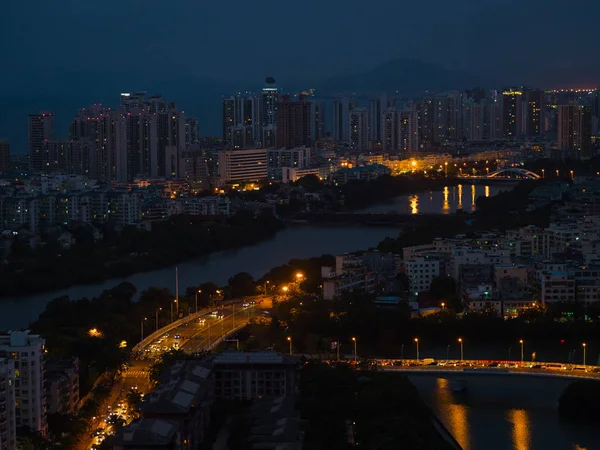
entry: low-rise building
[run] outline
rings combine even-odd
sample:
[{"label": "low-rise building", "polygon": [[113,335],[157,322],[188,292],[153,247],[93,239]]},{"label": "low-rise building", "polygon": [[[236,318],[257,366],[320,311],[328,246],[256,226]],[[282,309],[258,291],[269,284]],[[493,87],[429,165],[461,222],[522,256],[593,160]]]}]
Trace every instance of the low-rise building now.
[{"label": "low-rise building", "polygon": [[[155,391],[145,396],[140,408],[143,419],[153,419],[165,424],[159,427],[171,430],[171,426],[167,427],[167,423],[176,428],[177,439],[175,447],[166,447],[175,450],[196,450],[204,440],[210,417],[210,406],[213,399],[210,380],[211,372],[210,365],[200,361],[179,361],[164,375],[161,383]],[[130,446],[125,448],[146,448]],[[119,440],[125,440],[125,435]]]},{"label": "low-rise building", "polygon": [[121,432],[112,442],[112,450],[175,450],[188,447],[182,447],[181,436],[179,430],[179,425],[177,422],[160,419],[149,419],[143,418],[133,422],[121,430]]},{"label": "low-rise building", "polygon": [[411,296],[417,296],[419,293],[429,291],[432,282],[435,278],[440,276],[440,261],[435,258],[431,258],[427,256],[424,256],[408,260],[404,262],[405,272],[408,278],[410,285],[410,292]]},{"label": "low-rise building", "polygon": [[331,174],[331,179],[334,184],[344,184],[352,180],[362,180],[369,181],[374,180],[384,175],[389,175],[391,172],[389,168],[382,165],[374,164],[372,165],[349,168],[343,168]]},{"label": "low-rise building", "polygon": [[250,400],[262,398],[292,397],[296,395],[298,366],[299,362],[298,358],[269,351],[251,352],[226,351],[216,356],[213,360],[213,368],[214,372],[213,385],[216,398],[227,398],[239,400]]}]

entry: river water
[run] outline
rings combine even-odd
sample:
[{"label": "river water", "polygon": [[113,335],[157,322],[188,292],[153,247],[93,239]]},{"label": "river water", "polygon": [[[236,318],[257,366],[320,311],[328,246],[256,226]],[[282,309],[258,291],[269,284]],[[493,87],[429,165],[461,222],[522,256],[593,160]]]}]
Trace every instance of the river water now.
[{"label": "river water", "polygon": [[566,423],[560,420],[555,407],[541,406],[535,398],[526,400],[511,398],[509,394],[504,401],[493,401],[471,396],[467,393],[455,393],[449,388],[447,380],[441,379],[424,381],[413,377],[412,381],[419,390],[422,396],[464,450],[600,450],[600,427],[584,424]]},{"label": "river water", "polygon": [[[182,292],[186,287],[210,280],[222,286],[234,274],[244,271],[256,277],[264,275],[270,268],[287,263],[291,258],[305,258],[327,254],[340,254],[374,247],[386,237],[396,237],[400,230],[392,227],[352,226],[319,227],[311,226],[290,226],[280,232],[272,239],[239,249],[215,254],[190,260],[179,264],[179,285]],[[37,318],[50,300],[65,295],[73,299],[97,297],[103,290],[113,287],[123,281],[128,281],[135,285],[139,292],[151,286],[165,287],[175,291],[175,267],[161,269],[88,285],[76,285],[64,290],[43,293],[26,297],[4,299],[0,304],[0,330],[25,327]],[[363,212],[381,212],[442,214],[451,213],[461,208],[467,211],[474,211],[476,197],[494,195],[500,191],[512,188],[510,183],[502,186],[464,185],[446,188],[442,191],[425,192],[420,194],[399,196],[390,203],[365,208]]]},{"label": "river water", "polygon": [[451,187],[446,187],[441,191],[429,191],[416,194],[397,197],[392,201],[387,203],[374,205],[363,210],[363,212],[376,213],[424,214],[452,214],[461,208],[466,212],[473,212],[476,208],[475,202],[478,197],[483,196],[487,197],[496,195],[500,192],[510,190],[514,187],[514,183],[508,182],[497,185],[459,185]]}]

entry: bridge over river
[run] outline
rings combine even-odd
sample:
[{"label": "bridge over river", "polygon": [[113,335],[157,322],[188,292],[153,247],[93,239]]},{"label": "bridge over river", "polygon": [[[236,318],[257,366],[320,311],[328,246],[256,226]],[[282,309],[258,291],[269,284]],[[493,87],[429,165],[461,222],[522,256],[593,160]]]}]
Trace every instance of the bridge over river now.
[{"label": "bridge over river", "polygon": [[444,362],[442,366],[418,364],[415,360],[401,365],[394,365],[380,362],[381,370],[401,373],[407,376],[418,386],[427,383],[433,384],[439,379],[449,380],[447,385],[456,392],[462,392],[482,398],[493,400],[501,400],[509,398],[530,402],[534,400],[542,406],[556,407],[560,396],[569,384],[577,380],[584,379],[600,381],[600,373],[597,367],[587,366],[570,366],[554,363],[521,364],[517,363],[503,364],[493,367],[479,361],[454,361]]}]

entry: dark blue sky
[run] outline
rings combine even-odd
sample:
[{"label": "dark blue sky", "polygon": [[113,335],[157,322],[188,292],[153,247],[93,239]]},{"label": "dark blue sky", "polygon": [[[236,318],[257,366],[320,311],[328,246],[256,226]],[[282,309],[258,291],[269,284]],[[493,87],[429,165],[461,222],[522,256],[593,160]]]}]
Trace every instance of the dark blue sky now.
[{"label": "dark blue sky", "polygon": [[[391,59],[409,56],[474,73],[499,77],[509,83],[539,84],[546,81],[568,79],[563,73],[576,69],[577,81],[596,81],[599,73],[598,22],[600,3],[596,0],[434,0],[422,1],[376,0],[305,0],[301,2],[268,0],[246,1],[166,0],[0,0],[0,52],[2,64],[0,71],[0,102],[13,107],[17,98],[39,97],[29,107],[55,110],[52,100],[60,96],[75,97],[85,105],[90,101],[114,103],[120,90],[137,89],[166,89],[169,82],[182,88],[206,77],[220,81],[256,81],[272,74],[280,81],[316,80],[346,73],[364,71]],[[13,134],[4,115],[0,115],[0,136]],[[185,108],[195,108],[177,100]]]}]

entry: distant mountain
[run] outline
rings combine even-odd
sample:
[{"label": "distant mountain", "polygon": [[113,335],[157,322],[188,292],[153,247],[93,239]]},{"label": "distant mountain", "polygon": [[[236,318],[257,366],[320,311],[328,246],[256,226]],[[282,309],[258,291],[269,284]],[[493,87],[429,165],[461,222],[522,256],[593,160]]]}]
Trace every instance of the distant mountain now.
[{"label": "distant mountain", "polygon": [[362,94],[377,93],[393,93],[398,92],[404,95],[419,95],[427,91],[434,92],[457,89],[458,90],[476,87],[491,87],[495,84],[493,80],[454,70],[448,70],[438,65],[423,62],[417,59],[409,58],[400,58],[382,64],[369,71],[361,73],[334,77],[323,81],[315,86],[320,94],[329,95],[348,93],[358,93]]}]

